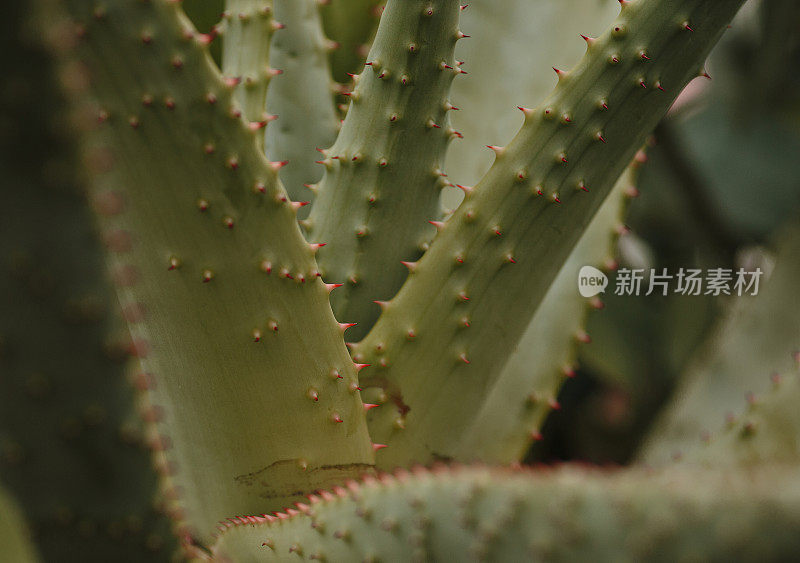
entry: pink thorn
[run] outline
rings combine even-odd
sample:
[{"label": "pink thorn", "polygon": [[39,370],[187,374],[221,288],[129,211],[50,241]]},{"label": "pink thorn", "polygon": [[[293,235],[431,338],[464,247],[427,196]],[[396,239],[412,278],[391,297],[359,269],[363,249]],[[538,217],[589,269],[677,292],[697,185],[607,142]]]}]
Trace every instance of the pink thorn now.
[{"label": "pink thorn", "polygon": [[208,45],[219,35],[215,26],[208,34],[196,34],[196,38],[201,44]]},{"label": "pink thorn", "polygon": [[381,307],[381,309],[385,309],[388,305],[389,303],[388,301],[374,300],[373,302]]},{"label": "pink thorn", "polygon": [[548,400],[548,405],[554,410],[558,410],[562,409],[560,404],[556,399],[552,398]]},{"label": "pink thorn", "polygon": [[459,355],[459,359],[464,363],[466,364],[470,364],[470,362],[467,357],[465,353],[463,353]]},{"label": "pink thorn", "polygon": [[338,413],[333,413],[331,416],[331,420],[336,423],[341,423],[344,421]]},{"label": "pink thorn", "polygon": [[270,165],[272,169],[277,171],[278,170],[282,168],[288,164],[288,160],[283,160],[285,161],[276,161],[270,162]]},{"label": "pink thorn", "polygon": [[289,204],[295,209],[293,210],[297,210],[309,204],[311,202],[305,201],[293,201]]},{"label": "pink thorn", "polygon": [[249,128],[254,131],[260,130],[261,129],[265,127],[267,123],[267,121],[260,121],[256,122],[250,122],[249,124]]},{"label": "pink thorn", "polygon": [[342,286],[344,284],[334,284],[336,283],[328,284],[327,283],[323,285],[325,285],[326,289],[329,294],[335,289]]},{"label": "pink thorn", "polygon": [[543,438],[542,434],[538,431],[532,431],[530,434],[531,439],[535,441],[541,441]]},{"label": "pink thorn", "polygon": [[363,403],[364,410],[367,411],[368,411],[379,406],[379,404],[365,403]]},{"label": "pink thorn", "polygon": [[596,41],[596,39],[585,35],[584,34],[580,34],[581,37],[585,40],[587,44],[591,45],[592,44]]},{"label": "pink thorn", "polygon": [[348,329],[352,327],[357,325],[357,323],[339,323],[339,327],[341,332],[343,333]]},{"label": "pink thorn", "polygon": [[462,190],[467,196],[469,194],[473,191],[473,187],[465,186],[459,184],[455,184],[455,186]]},{"label": "pink thorn", "polygon": [[413,272],[418,264],[415,262],[402,261],[400,262],[410,271],[408,272]]},{"label": "pink thorn", "polygon": [[552,67],[553,69],[559,77],[560,79],[565,73],[565,71],[563,71],[555,67]]},{"label": "pink thorn", "polygon": [[234,87],[241,83],[241,77],[227,77],[223,79],[225,84],[230,87]]},{"label": "pink thorn", "polygon": [[353,363],[356,369],[358,373],[359,372],[363,369],[372,365],[370,364]]},{"label": "pink thorn", "polygon": [[319,248],[326,246],[326,243],[309,243],[309,244],[310,249],[314,252],[318,252]]},{"label": "pink thorn", "polygon": [[380,450],[389,446],[386,445],[384,444],[373,443],[372,446],[373,450],[376,451]]},{"label": "pink thorn", "polygon": [[428,222],[439,230],[443,228],[444,224],[443,222],[439,221],[428,221]]}]

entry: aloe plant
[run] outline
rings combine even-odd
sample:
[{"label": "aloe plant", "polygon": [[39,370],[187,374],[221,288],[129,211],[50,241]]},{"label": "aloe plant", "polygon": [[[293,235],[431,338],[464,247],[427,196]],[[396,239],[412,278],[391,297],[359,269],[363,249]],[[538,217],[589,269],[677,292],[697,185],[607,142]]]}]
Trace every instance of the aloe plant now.
[{"label": "aloe plant", "polygon": [[[619,0],[620,16],[597,38],[585,36],[586,54],[572,69],[555,69],[559,84],[538,107],[519,107],[523,125],[507,146],[489,145],[495,161],[474,185],[458,185],[446,167],[447,146],[460,138],[451,85],[470,79],[457,44],[481,29],[460,29],[461,4],[450,0],[389,0],[383,10],[364,0],[227,0],[220,24],[200,34],[177,2],[170,0],[42,0],[37,14],[71,105],[93,219],[131,339],[133,378],[146,393],[140,406],[160,480],[161,512],[170,517],[184,557],[220,560],[493,560],[676,557],[691,553],[703,558],[781,558],[797,550],[798,489],[791,456],[777,456],[773,434],[790,443],[800,430],[788,404],[798,391],[791,378],[774,400],[780,407],[755,455],[734,438],[713,441],[720,452],[652,474],[642,468],[607,473],[570,467],[557,470],[519,470],[518,465],[558,401],[559,387],[575,374],[575,346],[590,339],[582,329],[586,311],[603,307],[601,300],[581,298],[571,286],[581,265],[609,266],[612,246],[642,158],[639,149],[689,81],[705,74],[703,62],[745,0]],[[454,211],[442,205],[442,191],[458,187],[463,199]],[[138,498],[149,498],[154,488],[140,470],[134,479]],[[209,44],[222,40],[221,64],[212,60]],[[484,468],[458,465],[477,461],[511,467]],[[335,97],[345,95],[341,126]],[[707,472],[718,457],[726,469]],[[516,72],[539,72],[519,63]],[[374,37],[368,51],[355,48]]]}]

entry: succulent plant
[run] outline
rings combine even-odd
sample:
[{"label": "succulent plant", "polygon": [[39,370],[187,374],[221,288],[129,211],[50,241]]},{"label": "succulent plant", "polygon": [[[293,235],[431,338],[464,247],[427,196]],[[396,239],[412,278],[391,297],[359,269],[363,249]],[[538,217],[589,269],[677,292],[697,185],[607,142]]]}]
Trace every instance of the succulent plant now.
[{"label": "succulent plant", "polygon": [[[8,300],[25,324],[2,318],[9,380],[0,426],[4,457],[2,479],[17,497],[46,559],[143,559],[142,549],[168,551],[167,516],[184,558],[236,561],[313,559],[331,561],[665,559],[677,558],[779,560],[797,552],[800,505],[796,468],[800,422],[791,407],[800,392],[796,376],[788,375],[744,417],[680,458],[617,471],[573,467],[519,468],[549,413],[559,408],[558,389],[575,375],[576,344],[590,340],[583,328],[586,312],[604,306],[575,292],[574,283],[581,265],[607,266],[650,134],[689,81],[706,74],[703,62],[745,0],[619,0],[620,14],[598,38],[584,36],[587,51],[576,67],[556,71],[558,85],[537,108],[519,107],[523,125],[507,146],[488,145],[495,162],[474,186],[460,185],[446,165],[448,144],[459,137],[450,87],[469,73],[457,57],[457,43],[481,29],[460,30],[463,7],[452,0],[389,0],[382,9],[373,0],[227,0],[220,23],[202,34],[175,0],[39,0],[35,20],[53,56],[78,148],[60,144],[78,184],[85,181],[88,202],[39,190],[20,194],[19,228],[37,219],[37,206],[50,205],[52,215],[0,280],[35,289],[43,264],[48,267],[45,297]],[[745,304],[765,318],[777,313],[796,276],[796,228],[782,236],[772,291]],[[93,448],[109,459],[95,469],[110,485],[76,513],[85,485],[66,496],[70,480],[93,478],[82,464]],[[759,337],[773,344],[758,361],[775,362],[800,341],[800,329],[788,314],[780,340],[765,328]],[[101,357],[99,343],[114,333],[119,311],[129,327],[121,362]],[[735,371],[747,331],[734,325],[720,370]],[[44,329],[65,348],[48,357],[31,346]],[[70,468],[48,489],[45,457]],[[68,530],[83,529],[84,536],[48,535],[58,510]],[[463,199],[452,210],[441,193],[457,186]],[[144,453],[125,441],[149,446],[156,473],[147,470]],[[22,545],[20,532],[2,520],[3,536]],[[16,240],[4,236],[4,257],[18,255]],[[650,448],[674,447],[654,431]],[[105,519],[104,542],[100,552],[96,523]],[[76,371],[68,377],[55,376],[59,363]],[[209,47],[223,41],[218,65]],[[539,72],[515,61],[515,73]],[[52,388],[70,398],[55,405]],[[67,437],[52,444],[53,426]],[[125,544],[132,527],[143,537]]]}]

